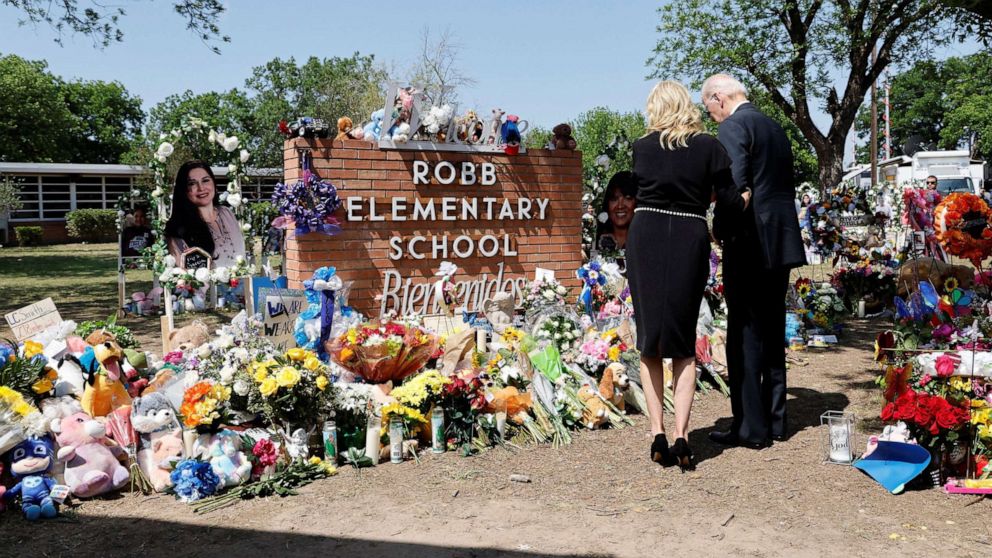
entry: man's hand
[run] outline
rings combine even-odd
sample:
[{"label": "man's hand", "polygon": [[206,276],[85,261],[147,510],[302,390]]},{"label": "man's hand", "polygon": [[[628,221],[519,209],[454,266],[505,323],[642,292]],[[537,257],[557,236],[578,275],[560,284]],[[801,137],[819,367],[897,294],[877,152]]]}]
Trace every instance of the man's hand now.
[{"label": "man's hand", "polygon": [[741,196],[744,200],[744,208],[745,210],[748,206],[751,198],[752,192],[749,188],[742,193],[741,192]]}]

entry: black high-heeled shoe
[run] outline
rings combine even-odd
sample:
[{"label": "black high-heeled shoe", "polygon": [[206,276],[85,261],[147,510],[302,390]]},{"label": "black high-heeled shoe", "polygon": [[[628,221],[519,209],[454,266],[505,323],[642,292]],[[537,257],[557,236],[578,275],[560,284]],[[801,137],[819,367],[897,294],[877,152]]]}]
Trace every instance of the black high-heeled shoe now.
[{"label": "black high-heeled shoe", "polygon": [[663,432],[655,436],[651,446],[651,460],[665,467],[670,466],[674,464],[670,451],[666,436]]},{"label": "black high-heeled shoe", "polygon": [[679,466],[682,472],[695,470],[695,463],[692,451],[685,438],[677,438],[671,449],[671,452],[676,462]]}]

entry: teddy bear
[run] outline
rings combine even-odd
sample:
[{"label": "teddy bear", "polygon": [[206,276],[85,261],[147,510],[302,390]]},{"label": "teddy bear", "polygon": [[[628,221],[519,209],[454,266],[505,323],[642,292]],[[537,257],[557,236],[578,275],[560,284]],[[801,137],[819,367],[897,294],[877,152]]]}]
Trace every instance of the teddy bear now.
[{"label": "teddy bear", "polygon": [[123,352],[114,335],[103,329],[90,333],[86,340],[90,345],[79,359],[85,372],[89,373],[81,401],[83,411],[94,417],[102,417],[119,407],[131,404],[131,398],[122,381],[122,368]]},{"label": "teddy bear", "polygon": [[591,430],[603,426],[608,420],[608,408],[598,392],[588,385],[584,385],[578,392],[578,397],[583,404],[582,420],[582,424]]},{"label": "teddy bear", "polygon": [[123,451],[106,437],[106,427],[83,412],[64,417],[55,431],[60,448],[57,455],[59,461],[65,462],[65,481],[73,495],[87,498],[107,493],[122,488],[129,480],[130,476],[127,468],[122,466],[117,456],[124,455]]},{"label": "teddy bear", "polygon": [[364,136],[364,129],[354,127],[353,122],[350,117],[344,116],[337,119],[338,134],[335,139],[337,141],[348,139],[362,139]]},{"label": "teddy bear", "polygon": [[192,349],[200,346],[208,341],[210,337],[210,333],[206,324],[199,320],[196,320],[191,323],[183,327],[172,330],[168,336],[170,351],[181,351],[185,353]]},{"label": "teddy bear", "polygon": [[505,412],[507,420],[519,425],[524,423],[532,406],[532,398],[530,392],[525,392],[521,393],[516,387],[508,386],[508,387],[497,389],[490,392],[491,398],[487,404],[487,412],[496,413]]},{"label": "teddy bear", "polygon": [[615,362],[606,367],[599,385],[599,391],[603,398],[610,402],[619,410],[625,410],[624,393],[629,385],[629,379],[626,373],[626,369],[623,364]]},{"label": "teddy bear", "polygon": [[364,139],[374,142],[378,141],[381,134],[381,127],[384,116],[384,109],[380,109],[370,114],[370,121],[363,127],[363,135]]},{"label": "teddy bear", "polygon": [[171,473],[176,463],[182,458],[183,444],[180,429],[155,433],[151,442],[137,452],[137,461],[141,470],[150,481],[155,491],[160,492],[172,486]]},{"label": "teddy bear", "polygon": [[215,435],[206,449],[206,455],[216,475],[220,478],[221,482],[218,488],[237,486],[247,481],[250,477],[252,466],[241,450],[241,441],[237,434],[228,430],[222,430]]},{"label": "teddy bear", "polygon": [[411,126],[406,122],[401,122],[395,129],[392,135],[392,140],[397,143],[406,143],[409,139]]},{"label": "teddy bear", "polygon": [[22,512],[27,521],[34,521],[40,518],[55,518],[58,512],[57,505],[50,494],[56,484],[51,474],[54,463],[54,451],[51,440],[47,436],[43,438],[32,437],[23,441],[8,452],[8,458],[11,465],[11,472],[17,483],[6,492],[0,491],[3,500],[9,502],[19,497]]},{"label": "teddy bear", "polygon": [[555,150],[576,150],[577,144],[572,134],[572,129],[570,125],[566,123],[558,124],[552,129],[553,137],[553,145]]},{"label": "teddy bear", "polygon": [[961,289],[967,289],[971,287],[974,281],[974,269],[966,265],[957,265],[941,262],[932,258],[920,258],[906,261],[899,267],[897,282],[897,294],[904,297],[918,290],[920,281],[930,281],[938,290],[942,290],[943,282],[953,276]]}]

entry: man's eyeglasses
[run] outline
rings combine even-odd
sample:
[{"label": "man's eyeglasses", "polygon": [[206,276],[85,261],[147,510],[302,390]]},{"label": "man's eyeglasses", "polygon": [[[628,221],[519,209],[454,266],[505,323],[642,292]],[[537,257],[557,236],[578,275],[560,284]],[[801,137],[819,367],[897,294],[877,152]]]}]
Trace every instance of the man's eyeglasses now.
[{"label": "man's eyeglasses", "polygon": [[935,181],[929,181],[929,180],[925,182],[927,183],[925,184],[930,185],[935,185],[938,183]]}]

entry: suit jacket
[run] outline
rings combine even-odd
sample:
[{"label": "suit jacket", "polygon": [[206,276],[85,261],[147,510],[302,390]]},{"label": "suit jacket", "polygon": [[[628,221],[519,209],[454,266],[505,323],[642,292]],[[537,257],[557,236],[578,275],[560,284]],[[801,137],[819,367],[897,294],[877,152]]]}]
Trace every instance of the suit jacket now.
[{"label": "suit jacket", "polygon": [[793,182],[793,158],[790,141],[781,126],[763,114],[750,103],[745,103],[719,125],[718,138],[726,149],[732,161],[732,172],[738,189],[750,188],[753,194],[747,211],[741,216],[717,204],[714,226],[714,235],[727,244],[744,243],[755,248],[762,258],[764,267],[769,269],[798,267],[807,264],[795,204],[795,188]]}]

